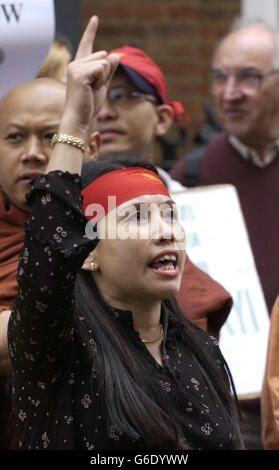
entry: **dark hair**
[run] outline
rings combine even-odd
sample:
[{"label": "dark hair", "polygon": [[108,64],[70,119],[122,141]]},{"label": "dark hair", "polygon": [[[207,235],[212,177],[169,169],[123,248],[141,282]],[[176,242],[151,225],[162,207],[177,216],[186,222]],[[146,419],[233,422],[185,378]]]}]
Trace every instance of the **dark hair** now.
[{"label": "dark hair", "polygon": [[158,174],[157,168],[150,163],[140,159],[130,154],[113,154],[101,160],[89,161],[83,164],[81,176],[81,184],[83,189],[96,179],[108,172],[128,167],[142,167],[154,172]]},{"label": "dark hair", "polygon": [[[154,384],[154,369],[150,369],[150,363],[143,355],[139,355],[133,342],[127,341],[125,330],[120,334],[104,301],[101,297],[91,275],[86,271],[81,270],[78,275],[76,286],[76,300],[77,314],[84,317],[85,321],[78,325],[80,333],[85,339],[88,329],[95,331],[96,347],[88,349],[97,370],[102,370],[102,379],[99,392],[104,396],[104,411],[108,424],[112,422],[118,431],[126,434],[136,441],[141,437],[146,447],[154,449],[185,449],[190,448],[182,439],[182,432],[178,422],[171,416],[172,405],[164,394],[159,394]],[[200,346],[196,335],[197,327],[184,317],[174,298],[162,301],[162,306],[173,314],[177,319],[183,323],[184,328],[181,333],[183,342],[192,353],[218,403],[222,407],[224,414],[239,435],[239,422],[234,401],[228,389],[228,384],[223,375],[212,363]],[[100,162],[91,162],[84,164],[82,172],[82,186],[85,187],[98,177],[108,172],[125,167],[138,166],[157,172],[150,164],[125,155],[109,158]],[[228,370],[228,376],[232,386],[232,381]],[[189,399],[188,391],[184,396]],[[198,399],[194,397],[190,398],[194,401]]]}]

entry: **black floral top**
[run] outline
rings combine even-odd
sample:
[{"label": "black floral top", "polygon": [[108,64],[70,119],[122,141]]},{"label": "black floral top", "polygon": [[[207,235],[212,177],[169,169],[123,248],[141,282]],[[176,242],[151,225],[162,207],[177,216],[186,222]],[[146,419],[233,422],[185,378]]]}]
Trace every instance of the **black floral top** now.
[{"label": "black floral top", "polygon": [[[106,423],[103,411],[103,398],[98,391],[99,376],[89,359],[87,346],[79,336],[79,324],[85,319],[75,311],[74,287],[76,275],[88,253],[94,248],[94,242],[85,237],[85,225],[87,221],[81,210],[80,180],[79,176],[60,172],[53,172],[36,178],[29,199],[33,206],[30,219],[26,226],[26,239],[20,260],[18,277],[19,293],[16,299],[9,324],[9,348],[13,369],[13,393],[18,447],[22,449],[82,449],[111,450],[140,448],[144,444],[118,432],[113,423]],[[162,347],[163,367],[156,362],[140,339],[138,334],[133,328],[132,316],[129,312],[107,307],[120,331],[124,328],[129,330],[128,339],[134,342],[140,354],[145,355],[156,374],[158,392],[169,395],[174,407],[173,413],[182,421],[186,441],[196,449],[232,449],[236,447],[234,431],[224,419],[192,355],[182,343],[180,334],[181,326],[169,312],[162,311],[162,320],[165,334]],[[201,343],[217,366],[225,371],[224,361],[215,338],[195,327]],[[88,344],[94,345],[94,331],[88,330]],[[189,392],[189,399],[179,400],[182,391]],[[198,406],[191,397],[197,397]]]}]

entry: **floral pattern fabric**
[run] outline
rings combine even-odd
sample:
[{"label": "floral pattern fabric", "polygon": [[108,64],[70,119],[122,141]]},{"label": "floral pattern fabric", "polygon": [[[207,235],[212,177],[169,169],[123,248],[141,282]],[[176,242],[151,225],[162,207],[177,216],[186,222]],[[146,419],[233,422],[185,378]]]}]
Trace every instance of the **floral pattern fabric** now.
[{"label": "floral pattern fabric", "polygon": [[[31,218],[26,225],[26,238],[20,261],[18,277],[19,292],[15,302],[9,326],[9,348],[13,369],[13,394],[16,422],[17,444],[20,449],[71,449],[104,450],[131,449],[143,447],[141,439],[137,442],[117,430],[113,423],[107,423],[98,385],[101,372],[94,368],[88,354],[88,346],[96,347],[94,332],[88,329],[88,344],[82,342],[79,332],[82,326],[86,328],[84,317],[76,312],[74,290],[76,275],[88,253],[95,247],[94,242],[87,239],[85,235],[86,219],[81,210],[80,180],[78,176],[60,172],[52,172],[47,175],[37,177],[29,197],[32,208]],[[135,345],[139,354],[143,354],[153,369],[158,393],[168,394],[174,415],[182,424],[185,441],[196,449],[234,449],[236,444],[234,430],[225,420],[195,359],[181,339],[181,324],[166,308],[161,312],[164,331],[162,350],[163,366],[159,365],[152,356],[133,327],[131,312],[107,307],[120,333],[125,330],[125,337]],[[193,327],[209,356],[226,375],[224,362],[216,340],[200,329]]]}]

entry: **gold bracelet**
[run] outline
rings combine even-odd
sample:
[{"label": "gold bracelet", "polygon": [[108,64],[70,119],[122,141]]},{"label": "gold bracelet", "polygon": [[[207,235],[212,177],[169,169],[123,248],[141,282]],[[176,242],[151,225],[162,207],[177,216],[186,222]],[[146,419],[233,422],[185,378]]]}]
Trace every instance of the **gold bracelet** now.
[{"label": "gold bracelet", "polygon": [[53,147],[58,143],[65,143],[71,145],[80,149],[83,153],[86,151],[87,145],[85,141],[77,137],[72,136],[65,134],[54,134],[51,143],[51,148],[55,148]]}]

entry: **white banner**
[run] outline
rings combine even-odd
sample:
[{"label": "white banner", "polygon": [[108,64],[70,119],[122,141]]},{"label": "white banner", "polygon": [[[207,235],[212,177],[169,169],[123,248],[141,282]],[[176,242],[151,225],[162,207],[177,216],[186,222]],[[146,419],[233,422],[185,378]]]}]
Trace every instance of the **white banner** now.
[{"label": "white banner", "polygon": [[241,0],[241,16],[244,16],[248,18],[254,19],[258,19],[262,20],[267,23],[274,28],[278,28],[279,24],[279,9],[278,0]]},{"label": "white banner", "polygon": [[31,80],[36,77],[38,71],[45,59],[55,35],[55,14],[53,0],[37,0],[5,1],[0,1],[0,98],[13,88],[21,83]]},{"label": "white banner", "polygon": [[172,197],[178,205],[180,219],[186,231],[187,251],[192,261],[222,285],[232,296],[234,305],[228,318],[221,330],[220,339],[220,347],[233,375],[237,393],[240,397],[258,395],[261,390],[266,358],[269,328],[269,317],[258,275],[256,269],[252,252],[236,189],[230,185],[216,185],[218,186],[200,187],[177,193],[173,193]]}]

